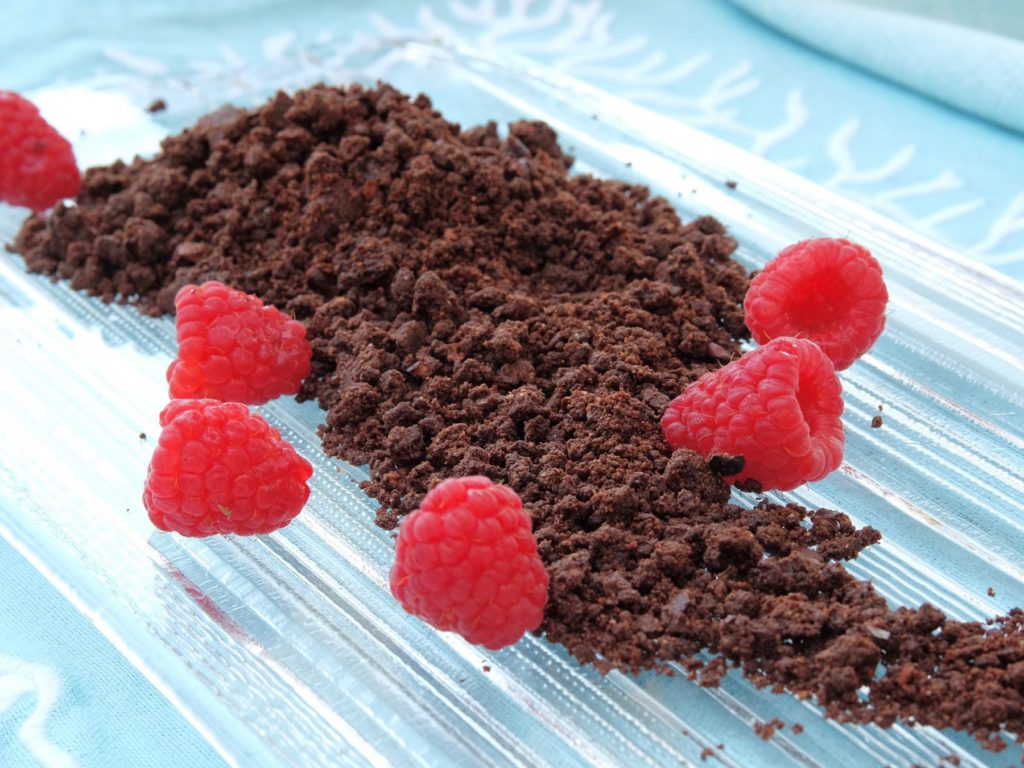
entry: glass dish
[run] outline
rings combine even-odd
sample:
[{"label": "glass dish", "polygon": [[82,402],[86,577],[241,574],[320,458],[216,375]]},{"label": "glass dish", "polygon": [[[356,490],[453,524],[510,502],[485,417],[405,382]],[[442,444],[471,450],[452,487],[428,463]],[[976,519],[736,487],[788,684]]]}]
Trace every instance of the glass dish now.
[{"label": "glass dish", "polygon": [[[0,424],[0,531],[116,644],[234,766],[381,765],[686,765],[714,759],[725,765],[933,765],[953,754],[965,765],[1008,764],[1020,759],[1020,749],[986,754],[966,734],[902,725],[889,729],[843,726],[823,719],[812,704],[758,690],[733,672],[718,689],[704,689],[677,676],[600,674],[576,664],[563,649],[533,636],[500,653],[485,652],[408,617],[386,591],[394,541],[372,523],[375,505],[357,488],[364,470],[325,458],[315,432],[322,415],[314,405],[280,401],[260,409],[316,466],[310,505],[294,524],[268,537],[189,540],[154,532],[140,503],[141,484],[166,395],[163,375],[173,347],[173,323],[100,302],[25,272],[18,256],[0,254]],[[793,240],[820,235],[845,235],[869,245],[883,263],[892,295],[887,331],[868,356],[843,374],[849,449],[841,472],[786,497],[809,506],[836,507],[881,530],[885,538],[849,566],[896,604],[931,602],[955,618],[984,620],[1024,601],[1024,289],[848,201],[712,137],[532,64],[453,43],[365,40],[348,50],[307,58],[305,66],[194,82],[113,77],[34,95],[56,104],[72,95],[109,100],[101,120],[79,144],[84,162],[155,149],[155,139],[225,102],[256,105],[276,88],[312,83],[388,80],[407,92],[426,92],[445,115],[464,124],[530,118],[550,122],[577,159],[576,170],[648,184],[689,218],[706,213],[718,217],[741,243],[739,258],[752,269]],[[775,718],[804,726],[763,741],[751,726]],[[0,210],[0,240],[12,240],[21,216]],[[169,110],[150,117],[143,108],[158,96],[168,99]],[[869,427],[880,403],[885,408],[883,429]]]}]

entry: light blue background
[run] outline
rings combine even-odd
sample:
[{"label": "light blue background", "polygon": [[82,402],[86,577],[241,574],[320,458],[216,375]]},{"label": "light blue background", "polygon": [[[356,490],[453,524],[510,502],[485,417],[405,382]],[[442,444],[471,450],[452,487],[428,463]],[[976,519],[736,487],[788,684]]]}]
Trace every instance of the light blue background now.
[{"label": "light blue background", "polygon": [[[50,742],[71,755],[75,763],[41,762],[29,752],[18,733],[41,701],[37,692],[22,696],[7,712],[0,708],[0,766],[11,768],[33,765],[172,768],[220,766],[224,763],[197,733],[73,606],[46,582],[37,571],[5,542],[0,542],[0,662],[6,657],[51,669],[59,683],[58,696],[45,728]],[[0,663],[0,702],[4,698],[5,676],[13,666]]]},{"label": "light blue background", "polygon": [[[329,46],[357,34],[452,34],[526,55],[700,127],[866,203],[1017,279],[1024,279],[1024,146],[1021,135],[866,73],[790,40],[723,0],[641,3],[613,0],[514,2],[508,0],[410,3],[393,0],[378,3],[292,2],[34,2],[9,0],[0,11],[0,89],[24,90],[108,71],[158,78],[171,74],[199,79],[214,72],[287,62],[307,46]],[[54,670],[61,689],[46,732],[53,743],[78,766],[220,766],[221,760],[118,652],[7,544],[0,541],[0,657],[17,657]],[[28,694],[0,712],[0,765],[16,767],[41,764],[26,751],[17,733],[39,701]],[[791,128],[773,143],[770,136],[788,121]],[[0,708],[5,679],[0,667]]]}]

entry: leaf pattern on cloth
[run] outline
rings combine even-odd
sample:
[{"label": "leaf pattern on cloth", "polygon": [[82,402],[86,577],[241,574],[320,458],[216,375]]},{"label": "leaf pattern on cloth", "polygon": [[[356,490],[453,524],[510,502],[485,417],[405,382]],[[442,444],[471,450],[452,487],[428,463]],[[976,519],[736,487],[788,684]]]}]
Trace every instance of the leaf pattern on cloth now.
[{"label": "leaf pattern on cloth", "polygon": [[62,685],[60,676],[53,668],[18,658],[0,655],[0,723],[11,714],[16,704],[26,697],[34,698],[35,706],[18,730],[18,737],[25,749],[45,768],[74,768],[78,764],[72,756],[53,742],[47,732],[49,720],[60,696]]}]

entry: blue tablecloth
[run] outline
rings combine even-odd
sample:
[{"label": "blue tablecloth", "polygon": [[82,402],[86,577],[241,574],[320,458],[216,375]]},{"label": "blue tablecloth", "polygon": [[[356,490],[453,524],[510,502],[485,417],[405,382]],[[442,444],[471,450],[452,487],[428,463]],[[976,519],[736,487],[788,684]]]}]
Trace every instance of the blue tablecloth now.
[{"label": "blue tablecloth", "polygon": [[[972,14],[937,0],[944,21],[918,17],[929,3],[903,0],[897,17],[877,2],[717,0],[639,4],[622,0],[467,0],[347,4],[217,0],[137,3],[9,0],[0,12],[0,88],[25,90],[102,71],[132,71],[150,76],[204,74],[270,61],[284,67],[307,46],[375,34],[457,35],[488,46],[508,48],[700,127],[874,207],[1012,277],[1024,280],[1024,123],[1020,29],[1010,3],[972,3]],[[104,637],[7,544],[0,541],[0,766],[221,766],[224,762]],[[1008,13],[1005,35],[997,38],[999,12]],[[934,69],[943,58],[949,67],[944,77]]]}]

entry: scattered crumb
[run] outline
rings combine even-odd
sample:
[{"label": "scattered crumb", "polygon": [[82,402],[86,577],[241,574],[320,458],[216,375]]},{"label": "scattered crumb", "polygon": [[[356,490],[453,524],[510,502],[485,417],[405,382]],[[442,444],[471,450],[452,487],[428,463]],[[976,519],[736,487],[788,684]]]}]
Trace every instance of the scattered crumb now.
[{"label": "scattered crumb", "polygon": [[882,416],[876,414],[871,421],[871,427],[875,429],[881,428],[884,422]]},{"label": "scattered crumb", "polygon": [[715,454],[709,458],[709,466],[712,472],[721,476],[726,476],[735,475],[742,471],[745,465],[745,458],[742,456],[735,456],[727,454]]},{"label": "scattered crumb", "polygon": [[979,739],[978,743],[985,749],[995,752],[1005,749],[1007,745],[1005,740],[1000,735],[991,735],[987,738],[983,739]]},{"label": "scattered crumb", "polygon": [[723,347],[715,342],[708,342],[708,354],[721,362],[726,363],[731,361],[732,357],[731,353]]},{"label": "scattered crumb", "polygon": [[149,105],[145,110],[150,113],[155,113],[163,111],[167,108],[167,104],[165,100],[161,98],[157,98],[149,104]]},{"label": "scattered crumb", "polygon": [[804,730],[803,724],[798,723],[792,723],[791,729],[794,734],[801,734]]},{"label": "scattered crumb", "polygon": [[626,162],[625,165],[628,168],[632,168],[632,162]]},{"label": "scattered crumb", "polygon": [[987,593],[989,597],[995,597],[996,593],[993,587],[992,588],[991,586],[987,588]]},{"label": "scattered crumb", "polygon": [[755,733],[763,740],[767,741],[771,739],[777,730],[785,727],[785,723],[777,717],[766,723],[757,720],[754,725]]},{"label": "scattered crumb", "polygon": [[488,673],[491,671],[491,667],[489,665],[485,664],[482,667],[483,672]]},{"label": "scattered crumb", "polygon": [[710,757],[714,756],[714,750],[710,747],[706,747],[701,751],[700,757],[702,761],[706,761]]},{"label": "scattered crumb", "polygon": [[940,756],[940,765],[943,761],[948,763],[953,766],[958,766],[962,763],[960,759],[957,755],[952,754]]},{"label": "scattered crumb", "polygon": [[723,743],[721,743],[717,745],[717,749],[722,750],[726,749],[725,748],[725,744]]},{"label": "scattered crumb", "polygon": [[139,439],[144,441],[148,438],[145,432],[140,432],[138,438],[139,436]]},{"label": "scattered crumb", "polygon": [[877,407],[878,411],[881,412],[885,409],[884,408],[883,404],[878,404]]},{"label": "scattered crumb", "polygon": [[747,478],[735,484],[735,487],[743,491],[758,494],[763,493],[763,488],[760,482],[752,478]]},{"label": "scattered crumb", "polygon": [[729,188],[732,189],[736,189],[738,185],[738,182],[734,180],[730,179],[725,181],[725,185]]}]

